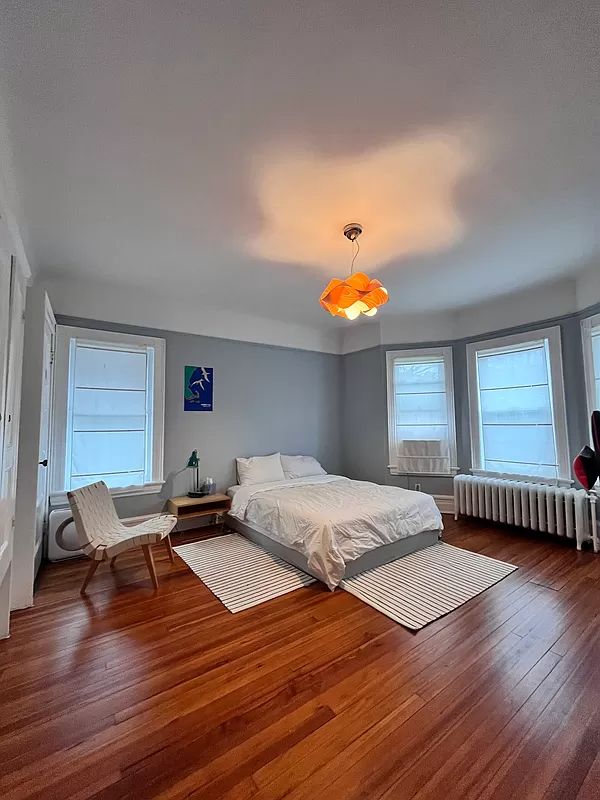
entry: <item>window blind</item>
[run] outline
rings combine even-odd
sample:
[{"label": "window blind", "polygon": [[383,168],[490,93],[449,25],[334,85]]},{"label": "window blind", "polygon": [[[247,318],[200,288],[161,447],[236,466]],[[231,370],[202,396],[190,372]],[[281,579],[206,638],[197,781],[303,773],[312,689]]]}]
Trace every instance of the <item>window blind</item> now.
[{"label": "window blind", "polygon": [[482,468],[491,472],[552,478],[558,478],[559,474],[550,375],[549,353],[546,339],[515,346],[490,350],[479,350],[476,357],[477,365],[478,399]]},{"label": "window blind", "polygon": [[152,348],[124,348],[73,340],[69,381],[69,404],[67,418],[66,488],[73,489],[103,479],[109,487],[140,486],[151,479],[152,449]]},{"label": "window blind", "polygon": [[431,473],[452,474],[452,451],[450,418],[451,412],[447,388],[446,362],[444,354],[434,355],[399,356],[394,358],[393,365],[394,436],[397,468],[400,473]]}]

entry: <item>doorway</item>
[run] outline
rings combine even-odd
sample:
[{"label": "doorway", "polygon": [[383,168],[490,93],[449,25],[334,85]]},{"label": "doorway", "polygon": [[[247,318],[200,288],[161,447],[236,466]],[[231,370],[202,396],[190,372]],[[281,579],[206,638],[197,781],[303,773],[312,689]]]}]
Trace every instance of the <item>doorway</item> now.
[{"label": "doorway", "polygon": [[23,363],[22,400],[21,409],[23,424],[20,431],[15,534],[14,540],[13,585],[11,593],[11,610],[30,607],[33,603],[34,582],[43,556],[43,543],[49,508],[49,470],[51,454],[51,418],[53,375],[53,356],[56,324],[54,314],[48,297],[42,287],[35,285],[28,290],[25,338],[25,349],[27,357]]}]

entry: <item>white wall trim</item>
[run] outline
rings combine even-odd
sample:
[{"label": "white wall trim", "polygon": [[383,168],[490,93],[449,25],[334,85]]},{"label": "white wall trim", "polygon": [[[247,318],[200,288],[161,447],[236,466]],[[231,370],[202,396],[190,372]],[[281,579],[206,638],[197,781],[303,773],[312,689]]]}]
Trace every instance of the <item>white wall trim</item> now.
[{"label": "white wall trim", "polygon": [[178,296],[85,279],[49,277],[42,282],[49,295],[56,314],[90,320],[213,337],[223,339],[334,354],[340,354],[343,328],[333,323],[336,327],[307,326],[234,312],[225,311],[203,305],[193,296]]},{"label": "white wall trim", "polygon": [[584,311],[593,305],[600,302],[600,263],[596,262],[591,265],[576,277],[576,303],[578,311]]},{"label": "white wall trim", "polygon": [[[10,198],[8,189],[9,183],[13,187],[13,195],[16,188],[16,182],[13,175],[7,175],[6,172],[10,167],[12,160],[12,154],[9,142],[9,136],[4,117],[0,114],[0,246],[7,250],[10,254],[16,256],[19,268],[27,285],[31,285],[33,272],[26,253],[23,240],[15,212],[16,204],[16,197]],[[0,107],[0,112],[4,111]]]},{"label": "white wall trim", "polygon": [[348,354],[387,344],[417,345],[421,342],[446,342],[457,341],[503,329],[539,322],[577,312],[583,307],[575,301],[576,293],[587,300],[587,307],[600,299],[600,278],[596,274],[599,270],[591,270],[586,282],[595,281],[588,293],[578,292],[584,278],[565,279],[456,309],[403,313],[385,309],[378,321],[332,324],[305,325],[205,307],[192,298],[174,296],[128,286],[113,285],[88,278],[70,278],[58,275],[44,277],[43,282],[57,314],[107,322],[305,350],[335,354]]},{"label": "white wall trim", "polygon": [[[161,492],[164,485],[164,481],[158,481],[147,483],[140,486],[133,486],[113,488],[108,489],[112,497],[126,497],[146,495],[157,494]],[[51,492],[49,498],[52,510],[63,507],[67,507],[69,504],[66,492]]]},{"label": "white wall trim", "polygon": [[571,487],[574,483],[573,479],[559,478],[547,478],[535,476],[516,474],[502,473],[479,469],[471,469],[470,471],[473,476],[480,477],[497,479],[515,481],[521,481],[529,483],[567,488]]},{"label": "white wall trim", "polygon": [[589,419],[591,415],[596,408],[596,399],[595,376],[592,342],[592,332],[600,328],[600,313],[581,320],[581,327],[584,361],[587,406]]},{"label": "white wall trim", "polygon": [[388,465],[387,468],[391,475],[399,477],[429,477],[450,478],[459,473],[460,469],[461,468],[452,466],[450,472],[422,472],[418,473],[414,472],[407,472],[399,471],[395,465]]},{"label": "white wall trim", "polygon": [[[10,609],[11,597],[12,569],[12,562],[11,562],[4,577],[0,582],[0,609]],[[10,617],[9,613],[2,613],[0,616],[0,640],[9,638]]]},{"label": "white wall trim", "polygon": [[54,319],[48,298],[41,284],[36,283],[27,291],[25,330],[25,356],[23,362],[20,433],[15,526],[13,572],[13,589],[11,595],[11,610],[30,607],[33,603],[36,530],[36,514],[42,399],[44,330],[47,322],[53,324]]},{"label": "white wall trim", "polygon": [[441,514],[455,514],[454,497],[451,495],[433,495],[433,498]]},{"label": "white wall trim", "polygon": [[[527,288],[481,302],[450,310],[424,310],[420,312],[394,312],[387,306],[376,322],[364,323],[354,326],[346,326],[342,329],[343,345],[341,353],[347,354],[364,350],[380,345],[415,345],[431,342],[456,342],[526,325],[547,325],[549,320],[577,314],[600,302],[600,265],[595,265],[577,276]],[[394,299],[392,295],[390,305]]]},{"label": "white wall trim", "polygon": [[547,325],[547,320],[571,314],[577,313],[575,280],[571,279],[562,279],[557,281],[538,285],[486,300],[482,302],[465,306],[457,312],[457,338],[466,338],[491,334],[495,332],[532,324]]},{"label": "white wall trim", "polygon": [[15,256],[26,284],[31,285],[33,278],[32,271],[25,250],[18,226],[13,214],[3,206],[0,196],[0,210],[4,207],[5,210],[0,214],[0,242],[6,250]]}]

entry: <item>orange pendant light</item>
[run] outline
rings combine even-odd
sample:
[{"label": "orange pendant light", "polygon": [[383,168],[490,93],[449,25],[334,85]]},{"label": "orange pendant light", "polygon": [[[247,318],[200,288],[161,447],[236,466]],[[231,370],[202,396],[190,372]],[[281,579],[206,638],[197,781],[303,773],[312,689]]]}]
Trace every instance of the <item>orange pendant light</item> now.
[{"label": "orange pendant light", "polygon": [[388,301],[388,292],[378,280],[369,278],[365,273],[352,274],[352,268],[359,251],[357,239],[363,229],[357,222],[344,227],[344,234],[353,244],[356,240],[357,250],[352,259],[351,274],[346,280],[332,279],[320,298],[320,302],[323,308],[333,315],[352,320],[358,318],[362,313],[366,316],[374,316],[377,312],[377,308]]}]

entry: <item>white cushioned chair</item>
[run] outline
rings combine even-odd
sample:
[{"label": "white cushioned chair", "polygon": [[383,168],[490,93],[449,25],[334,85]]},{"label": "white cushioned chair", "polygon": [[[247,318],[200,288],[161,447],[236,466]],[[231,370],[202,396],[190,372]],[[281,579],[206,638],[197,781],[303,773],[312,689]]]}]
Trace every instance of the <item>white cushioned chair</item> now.
[{"label": "white cushioned chair", "polygon": [[[123,524],[118,518],[112,498],[106,484],[100,481],[67,493],[80,545],[83,550],[92,560],[81,589],[81,594],[85,593],[88,584],[101,561],[110,559],[111,568],[120,553],[139,547],[142,548],[153,585],[158,589],[158,583],[151,546],[160,542],[164,542],[171,561],[175,561],[170,539],[170,533],[178,522],[174,515],[161,515],[130,527]],[[66,520],[64,525],[71,520]]]}]

